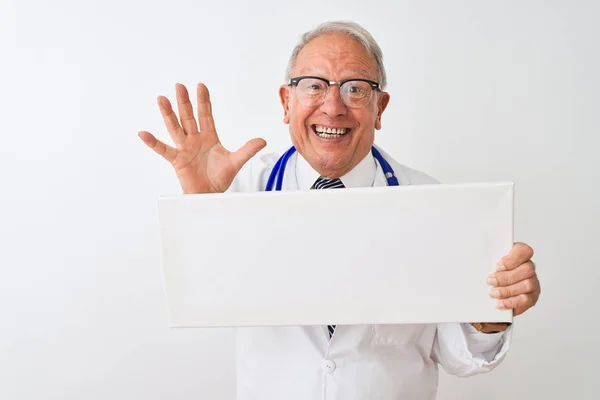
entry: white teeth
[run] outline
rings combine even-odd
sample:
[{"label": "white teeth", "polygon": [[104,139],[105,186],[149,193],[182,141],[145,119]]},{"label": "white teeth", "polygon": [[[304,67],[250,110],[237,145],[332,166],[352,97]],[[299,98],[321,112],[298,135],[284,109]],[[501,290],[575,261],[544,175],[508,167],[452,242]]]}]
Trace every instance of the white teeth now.
[{"label": "white teeth", "polygon": [[315,126],[315,129],[319,135],[323,134],[324,135],[342,135],[346,133],[347,132],[347,128],[330,128],[323,126]]},{"label": "white teeth", "polygon": [[320,137],[330,139],[339,137],[339,136],[334,134],[320,133],[319,135]]}]

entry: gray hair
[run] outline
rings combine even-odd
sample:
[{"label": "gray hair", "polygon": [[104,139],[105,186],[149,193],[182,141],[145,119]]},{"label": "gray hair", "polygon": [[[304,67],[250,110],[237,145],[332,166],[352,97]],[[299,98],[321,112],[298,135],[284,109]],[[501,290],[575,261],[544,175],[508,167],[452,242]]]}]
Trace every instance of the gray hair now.
[{"label": "gray hair", "polygon": [[361,44],[375,59],[377,66],[379,78],[380,88],[385,89],[387,82],[387,78],[383,62],[383,52],[375,40],[369,32],[357,23],[348,21],[332,21],[320,24],[315,28],[303,34],[299,42],[294,49],[288,63],[285,80],[289,83],[296,60],[301,50],[312,40],[324,35],[332,33],[342,33],[347,35]]}]

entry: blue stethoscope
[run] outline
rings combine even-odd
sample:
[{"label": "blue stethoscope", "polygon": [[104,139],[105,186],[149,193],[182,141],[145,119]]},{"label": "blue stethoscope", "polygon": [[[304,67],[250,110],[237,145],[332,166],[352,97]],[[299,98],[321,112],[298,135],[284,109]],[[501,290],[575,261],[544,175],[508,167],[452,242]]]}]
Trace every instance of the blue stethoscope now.
[{"label": "blue stethoscope", "polygon": [[[275,191],[280,191],[282,188],[283,177],[288,160],[296,150],[293,145],[289,150],[284,153],[278,160],[272,170],[266,185],[265,191],[273,191],[273,185],[276,181]],[[398,186],[400,185],[390,164],[386,161],[378,150],[373,146],[371,150],[372,153],[381,166],[387,181],[388,186]]]}]

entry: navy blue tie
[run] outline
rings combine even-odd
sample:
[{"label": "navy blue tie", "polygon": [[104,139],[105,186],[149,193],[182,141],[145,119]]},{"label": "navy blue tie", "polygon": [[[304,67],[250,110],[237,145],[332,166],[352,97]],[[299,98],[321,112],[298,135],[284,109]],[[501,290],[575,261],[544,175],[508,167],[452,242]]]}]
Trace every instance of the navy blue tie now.
[{"label": "navy blue tie", "polygon": [[[329,189],[346,188],[342,182],[339,178],[333,179],[326,178],[321,176],[316,180],[311,189]],[[336,325],[328,325],[328,329],[330,338],[333,336],[335,329]]]}]

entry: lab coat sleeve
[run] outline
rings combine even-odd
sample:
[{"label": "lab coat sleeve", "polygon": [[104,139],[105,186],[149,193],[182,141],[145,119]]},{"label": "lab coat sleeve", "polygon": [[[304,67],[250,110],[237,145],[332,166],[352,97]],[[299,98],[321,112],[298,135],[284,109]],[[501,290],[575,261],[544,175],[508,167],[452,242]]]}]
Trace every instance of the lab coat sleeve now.
[{"label": "lab coat sleeve", "polygon": [[270,171],[278,158],[277,154],[271,153],[263,153],[255,156],[244,165],[235,177],[231,185],[226,191],[227,193],[248,192],[255,192],[264,191],[264,190]]},{"label": "lab coat sleeve", "polygon": [[469,324],[450,323],[448,324],[438,324],[432,351],[432,359],[439,363],[446,372],[453,375],[464,377],[488,372],[494,369],[505,357],[509,347],[512,335],[512,325],[505,331],[501,333],[489,334],[478,332]]}]

